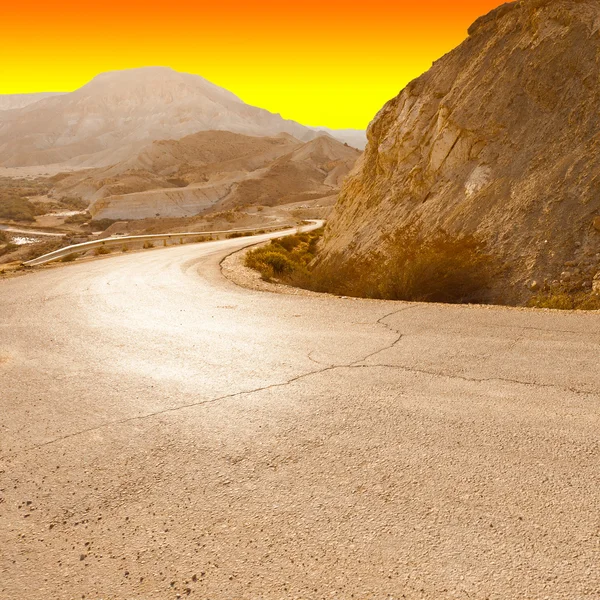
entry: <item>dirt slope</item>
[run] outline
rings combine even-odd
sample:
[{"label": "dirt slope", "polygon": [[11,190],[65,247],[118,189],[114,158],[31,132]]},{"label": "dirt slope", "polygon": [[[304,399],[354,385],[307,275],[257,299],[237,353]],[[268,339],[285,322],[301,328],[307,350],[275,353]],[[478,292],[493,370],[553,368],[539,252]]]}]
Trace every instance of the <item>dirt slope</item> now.
[{"label": "dirt slope", "polygon": [[599,267],[600,229],[600,121],[598,117],[600,94],[600,3],[594,0],[527,0],[504,5],[476,21],[469,31],[469,38],[384,106],[369,127],[366,152],[352,175],[346,182],[328,228],[325,251],[358,251],[378,247],[383,232],[416,220],[429,230],[441,227],[453,232],[478,233],[488,241],[491,251],[510,266],[505,279],[497,281],[496,298],[504,302],[523,302],[543,281],[576,280],[587,287]]}]

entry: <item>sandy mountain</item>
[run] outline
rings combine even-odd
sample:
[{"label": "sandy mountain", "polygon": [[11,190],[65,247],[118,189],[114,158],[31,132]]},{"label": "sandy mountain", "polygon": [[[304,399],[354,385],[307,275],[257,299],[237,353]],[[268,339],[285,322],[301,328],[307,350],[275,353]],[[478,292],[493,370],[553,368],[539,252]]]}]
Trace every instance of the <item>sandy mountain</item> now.
[{"label": "sandy mountain", "polygon": [[15,94],[0,95],[0,110],[9,110],[22,108],[49,97],[61,95],[60,93],[55,93],[50,92],[46,93]]},{"label": "sandy mountain", "polygon": [[322,136],[300,146],[272,163],[268,168],[257,171],[253,176],[242,179],[222,202],[223,208],[244,204],[257,204],[269,206],[300,201],[304,198],[308,199],[331,195],[339,189],[344,178],[349,174],[360,154],[358,150],[328,137]]},{"label": "sandy mountain", "polygon": [[146,145],[140,152],[121,162],[107,167],[85,170],[57,177],[56,191],[61,195],[76,196],[92,201],[111,196],[162,188],[175,188],[184,187],[192,183],[203,183],[214,177],[221,179],[227,173],[247,173],[266,166],[274,160],[301,145],[300,141],[286,134],[270,137],[247,136],[223,131],[207,131],[190,135],[178,140],[160,140]]},{"label": "sandy mountain", "polygon": [[545,282],[576,281],[589,287],[594,272],[600,269],[600,129],[598,110],[600,103],[600,3],[596,0],[526,0],[504,5],[474,23],[465,42],[443,58],[383,107],[368,129],[368,146],[354,173],[346,181],[327,231],[325,252],[357,252],[379,247],[382,235],[400,225],[419,221],[426,231],[441,227],[450,232],[477,233],[487,241],[491,252],[508,264],[506,279],[497,281],[495,292],[499,301],[522,302]]},{"label": "sandy mountain", "polygon": [[309,142],[302,142],[287,134],[270,137],[247,136],[223,131],[198,132],[179,140],[162,140],[151,143],[132,158],[110,167],[93,169],[56,177],[54,194],[64,196],[80,196],[92,201],[90,209],[95,218],[136,219],[160,216],[167,217],[195,215],[209,209],[227,209],[242,205],[258,204],[271,206],[327,196],[338,191],[342,180],[352,168],[361,152],[324,135]]},{"label": "sandy mountain", "polygon": [[151,67],[102,74],[74,92],[46,98],[17,110],[0,112],[0,166],[42,165],[60,163],[83,167],[111,165],[127,159],[155,139],[178,139],[195,132],[209,130],[225,130],[248,135],[272,136],[285,132],[305,142],[318,136],[315,131],[262,109],[248,105],[231,93],[198,76],[176,72],[169,68]]},{"label": "sandy mountain", "polygon": [[313,129],[322,135],[325,134],[330,135],[336,139],[345,143],[355,148],[362,150],[365,148],[367,141],[365,130],[351,129],[331,129],[324,127],[318,127]]}]

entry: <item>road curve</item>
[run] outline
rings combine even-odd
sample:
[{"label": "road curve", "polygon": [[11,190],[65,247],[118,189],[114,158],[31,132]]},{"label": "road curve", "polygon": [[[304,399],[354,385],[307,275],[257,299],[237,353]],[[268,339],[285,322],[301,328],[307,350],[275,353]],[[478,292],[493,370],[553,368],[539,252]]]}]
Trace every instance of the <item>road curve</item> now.
[{"label": "road curve", "polygon": [[460,599],[600,599],[600,315],[432,305],[270,294],[242,289],[222,277],[218,263],[227,253],[258,238],[173,247],[66,266],[0,282],[0,599],[210,599]]}]

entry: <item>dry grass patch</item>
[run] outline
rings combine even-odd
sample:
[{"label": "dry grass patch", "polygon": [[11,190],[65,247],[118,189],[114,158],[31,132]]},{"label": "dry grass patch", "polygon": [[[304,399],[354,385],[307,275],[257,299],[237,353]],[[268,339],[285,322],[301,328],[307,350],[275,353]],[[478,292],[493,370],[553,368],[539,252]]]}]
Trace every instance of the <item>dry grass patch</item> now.
[{"label": "dry grass patch", "polygon": [[541,308],[561,310],[600,310],[600,294],[590,291],[585,291],[571,292],[565,289],[537,294],[528,301],[527,306],[537,308]]},{"label": "dry grass patch", "polygon": [[490,283],[499,270],[492,258],[485,251],[484,244],[472,236],[454,236],[442,231],[426,234],[416,227],[407,227],[398,230],[384,240],[380,251],[348,257],[340,253],[319,261],[318,244],[324,229],[274,240],[268,245],[248,253],[246,257],[246,265],[259,271],[266,280],[273,279],[310,290],[348,296],[397,300],[460,303],[487,301]]}]

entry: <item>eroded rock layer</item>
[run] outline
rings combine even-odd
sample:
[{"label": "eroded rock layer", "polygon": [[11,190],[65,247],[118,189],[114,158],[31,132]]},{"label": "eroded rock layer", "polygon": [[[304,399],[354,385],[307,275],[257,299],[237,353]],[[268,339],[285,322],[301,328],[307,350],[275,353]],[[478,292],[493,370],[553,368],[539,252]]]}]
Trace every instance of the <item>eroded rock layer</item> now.
[{"label": "eroded rock layer", "polygon": [[467,39],[381,109],[369,127],[367,149],[351,177],[346,181],[327,231],[324,252],[359,252],[378,247],[383,234],[406,223],[419,222],[426,231],[441,228],[454,233],[476,233],[485,239],[491,252],[508,265],[504,275],[497,279],[494,292],[497,301],[522,302],[536,289],[566,279],[589,287],[595,273],[600,269],[600,227],[593,226],[600,213],[600,3],[596,0],[526,0],[503,5],[473,23]]}]

